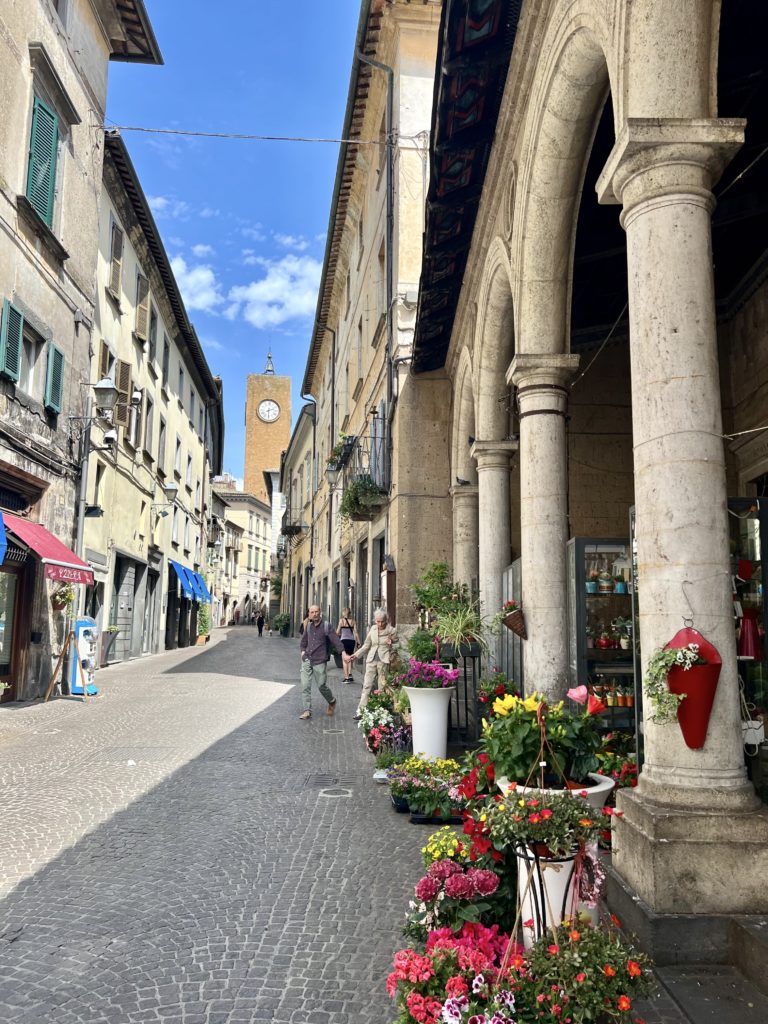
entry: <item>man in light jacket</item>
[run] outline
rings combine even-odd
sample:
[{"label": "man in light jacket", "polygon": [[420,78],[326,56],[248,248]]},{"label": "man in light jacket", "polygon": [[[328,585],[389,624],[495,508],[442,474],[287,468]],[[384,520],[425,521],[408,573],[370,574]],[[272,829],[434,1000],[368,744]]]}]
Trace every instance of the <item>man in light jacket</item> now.
[{"label": "man in light jacket", "polygon": [[389,625],[386,612],[378,608],[374,613],[374,624],[370,629],[362,646],[353,655],[342,655],[346,662],[365,658],[365,672],[362,692],[355,719],[359,720],[375,684],[380,688],[384,685],[386,672],[392,656],[398,645],[398,637],[395,627]]}]

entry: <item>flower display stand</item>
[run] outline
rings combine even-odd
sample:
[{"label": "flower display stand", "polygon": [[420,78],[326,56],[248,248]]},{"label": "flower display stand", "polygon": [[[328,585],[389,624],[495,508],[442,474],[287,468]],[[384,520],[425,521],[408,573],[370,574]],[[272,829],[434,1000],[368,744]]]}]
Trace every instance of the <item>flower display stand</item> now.
[{"label": "flower display stand", "polygon": [[428,688],[403,686],[403,690],[409,698],[412,716],[412,744],[414,753],[426,758],[446,758],[448,711],[451,699],[456,691],[456,687]]}]

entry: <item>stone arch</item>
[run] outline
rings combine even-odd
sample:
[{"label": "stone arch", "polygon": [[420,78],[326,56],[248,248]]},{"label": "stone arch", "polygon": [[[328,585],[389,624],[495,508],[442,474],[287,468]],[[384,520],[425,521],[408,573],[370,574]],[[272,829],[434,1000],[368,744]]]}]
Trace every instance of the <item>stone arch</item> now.
[{"label": "stone arch", "polygon": [[592,139],[610,87],[609,63],[602,40],[605,36],[604,27],[583,4],[571,5],[560,20],[549,23],[550,42],[544,41],[538,83],[533,90],[522,146],[521,172],[517,192],[513,242],[519,270],[517,278],[518,351],[523,354],[556,354],[568,351],[572,259],[583,180]]},{"label": "stone arch", "polygon": [[451,451],[452,486],[460,479],[467,481],[475,487],[477,483],[476,465],[470,454],[470,437],[474,437],[476,432],[475,404],[471,355],[468,347],[464,347],[460,355],[453,390],[454,400]]},{"label": "stone arch", "polygon": [[506,247],[498,236],[490,243],[480,290],[479,307],[475,336],[474,357],[475,410],[477,437],[483,440],[501,440],[509,433],[509,416],[505,399],[507,394],[506,372],[515,350],[514,327],[514,308],[509,259]]}]

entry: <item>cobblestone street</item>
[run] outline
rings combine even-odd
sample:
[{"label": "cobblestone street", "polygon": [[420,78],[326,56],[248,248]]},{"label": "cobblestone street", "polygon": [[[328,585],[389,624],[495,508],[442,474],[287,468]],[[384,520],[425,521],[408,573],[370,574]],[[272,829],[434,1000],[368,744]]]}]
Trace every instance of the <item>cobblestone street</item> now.
[{"label": "cobblestone street", "polygon": [[161,1021],[165,1024],[222,1024],[240,1021],[311,1022],[383,1024],[394,1017],[384,986],[393,950],[400,945],[403,912],[420,864],[419,848],[428,833],[391,812],[387,790],[371,782],[372,764],[352,719],[360,685],[342,686],[339,670],[329,674],[340,705],[334,719],[324,715],[325,702],[315,692],[312,721],[299,722],[298,645],[245,627],[218,632],[209,647],[159,655],[97,674],[102,696],[85,705],[74,699],[0,709],[0,805],[3,809],[0,845],[0,1021],[108,1024]]}]

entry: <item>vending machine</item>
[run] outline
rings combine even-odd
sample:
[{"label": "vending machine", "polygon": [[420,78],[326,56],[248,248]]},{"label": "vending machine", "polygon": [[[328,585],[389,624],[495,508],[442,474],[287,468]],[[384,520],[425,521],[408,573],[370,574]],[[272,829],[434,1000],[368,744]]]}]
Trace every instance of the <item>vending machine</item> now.
[{"label": "vending machine", "polygon": [[[99,632],[95,619],[85,616],[75,621],[73,630],[83,674],[86,682],[86,696],[94,696],[98,694],[98,690],[94,684],[95,672],[98,662],[98,649]],[[82,678],[78,664],[77,654],[75,652],[71,662],[70,685],[70,694],[83,696]]]}]

